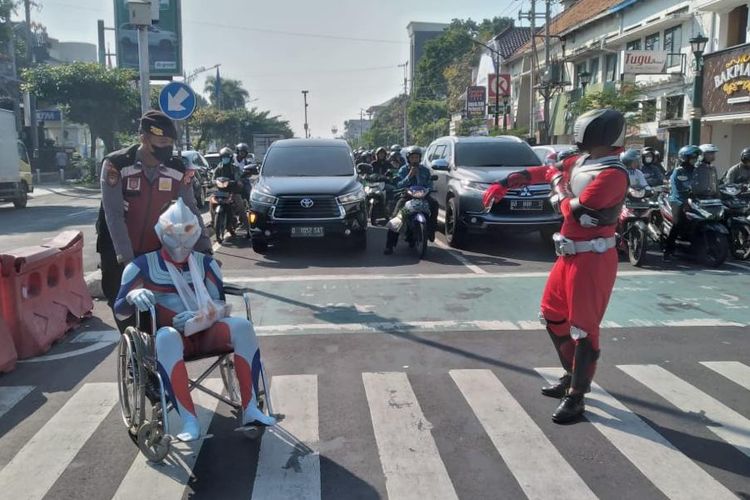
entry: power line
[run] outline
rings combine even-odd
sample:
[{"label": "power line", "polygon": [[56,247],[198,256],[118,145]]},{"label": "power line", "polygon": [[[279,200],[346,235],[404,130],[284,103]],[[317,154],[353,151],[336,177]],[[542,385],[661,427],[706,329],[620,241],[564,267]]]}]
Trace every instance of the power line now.
[{"label": "power line", "polygon": [[[301,70],[305,75],[316,74],[337,74],[352,73],[383,70],[398,69],[400,65],[391,65],[389,66],[385,66],[362,68],[343,69],[335,70]],[[270,74],[256,75],[242,75],[247,78],[267,78],[285,76],[295,76],[300,74],[299,70],[294,72],[287,72]]]}]

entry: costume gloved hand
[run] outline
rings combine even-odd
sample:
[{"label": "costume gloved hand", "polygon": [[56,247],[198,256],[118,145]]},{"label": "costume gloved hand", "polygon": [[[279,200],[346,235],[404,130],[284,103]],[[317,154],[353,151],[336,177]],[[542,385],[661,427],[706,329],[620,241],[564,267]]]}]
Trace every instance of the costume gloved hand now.
[{"label": "costume gloved hand", "polygon": [[193,318],[197,315],[195,311],[184,311],[179,313],[174,316],[172,321],[173,327],[181,333],[184,332],[187,321]]},{"label": "costume gloved hand", "polygon": [[149,312],[150,307],[154,306],[156,302],[154,294],[149,290],[141,288],[133,290],[127,294],[126,299],[130,304],[134,305],[139,312]]}]

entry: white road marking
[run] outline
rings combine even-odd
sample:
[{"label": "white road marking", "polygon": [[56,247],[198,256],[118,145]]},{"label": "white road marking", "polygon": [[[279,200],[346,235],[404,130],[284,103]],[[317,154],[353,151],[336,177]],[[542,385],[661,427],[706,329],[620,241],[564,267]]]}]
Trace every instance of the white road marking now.
[{"label": "white road marking", "polygon": [[266,431],[262,439],[252,497],[259,500],[292,498],[300,500],[319,500],[321,496],[319,445],[319,433],[318,384],[316,375],[273,376],[270,392],[274,411],[284,417],[276,426]]},{"label": "white road marking", "polygon": [[389,498],[422,500],[429,499],[454,499],[458,498],[431,433],[432,425],[426,420],[405,373],[363,373],[362,377],[368,402],[381,464],[386,480],[386,487]]},{"label": "white road marking", "polygon": [[70,340],[70,343],[87,343],[92,342],[91,345],[74,350],[56,354],[49,354],[35,357],[23,360],[19,360],[19,363],[35,363],[61,360],[70,358],[97,351],[113,344],[119,342],[120,334],[114,330],[107,330],[105,331],[99,331],[83,332]]},{"label": "white road marking", "polygon": [[463,265],[474,273],[480,275],[489,274],[487,271],[476,265],[472,264],[468,258],[461,252],[457,250],[452,248],[446,243],[436,238],[434,244],[439,247],[445,250],[455,258]]},{"label": "white road marking", "polygon": [[719,437],[746,455],[750,457],[750,420],[661,367],[656,365],[618,365],[618,368],[681,410],[704,422],[707,428]]},{"label": "white road marking", "polygon": [[212,251],[213,253],[217,253],[222,247],[221,243],[215,242],[212,247]]},{"label": "white road marking", "polygon": [[[496,376],[489,370],[450,370],[450,374],[495,447],[522,489],[529,499],[596,499],[595,495]],[[554,471],[554,473],[545,473],[541,471]]]},{"label": "white road marking", "polygon": [[701,362],[701,364],[721,375],[733,382],[750,391],[750,367],[740,362],[731,361],[729,362]]},{"label": "white road marking", "polygon": [[742,327],[746,324],[736,322],[726,321],[719,319],[703,318],[701,319],[669,320],[659,321],[658,323],[663,326],[672,327]]},{"label": "white road marking", "polygon": [[105,342],[114,343],[119,343],[121,335],[117,330],[98,330],[96,331],[83,331],[69,341],[72,343]]},{"label": "white road marking", "polygon": [[71,214],[66,214],[66,217],[72,217],[85,214],[88,214],[97,209],[97,207],[90,207],[90,208],[76,212],[70,213]]},{"label": "white road marking", "polygon": [[116,383],[86,383],[65,404],[31,439],[0,472],[0,489],[4,498],[15,499],[40,499],[44,497],[118,401]]},{"label": "white road marking", "polygon": [[0,387],[0,418],[22,400],[23,398],[34,390],[35,386],[7,386],[5,387]]},{"label": "white road marking", "polygon": [[733,262],[725,262],[724,265],[747,271],[750,271],[750,266],[744,264]]},{"label": "white road marking", "polygon": [[[673,445],[624,405],[594,382],[591,393],[587,394],[587,410],[585,416],[602,435],[608,440],[647,478],[667,497],[693,500],[712,499],[736,499],[735,495],[677,449]],[[563,372],[560,368],[535,368],[550,383],[556,381]]]},{"label": "white road marking", "polygon": [[[192,470],[196,462],[205,438],[188,443],[183,443],[175,440],[171,444],[172,450],[162,466],[155,466],[148,461],[143,454],[139,452],[115,493],[113,499],[129,500],[136,498],[150,498],[164,500],[179,499],[183,498],[185,488],[192,475]],[[196,390],[191,393],[195,403],[198,418],[201,425],[202,433],[205,436],[215,412],[218,402],[215,398]],[[171,434],[177,434],[181,427],[179,416],[173,410],[170,414],[170,430]],[[224,389],[221,379],[213,379],[204,380],[205,387],[220,393]]]}]

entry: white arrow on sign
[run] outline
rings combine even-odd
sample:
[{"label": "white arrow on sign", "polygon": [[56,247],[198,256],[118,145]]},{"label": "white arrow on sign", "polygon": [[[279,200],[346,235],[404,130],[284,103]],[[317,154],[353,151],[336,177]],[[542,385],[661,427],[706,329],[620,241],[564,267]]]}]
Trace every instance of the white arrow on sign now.
[{"label": "white arrow on sign", "polygon": [[184,102],[190,95],[185,89],[181,87],[174,96],[168,92],[168,106],[167,104],[168,111],[174,112],[178,112],[185,111],[186,108],[183,105]]}]

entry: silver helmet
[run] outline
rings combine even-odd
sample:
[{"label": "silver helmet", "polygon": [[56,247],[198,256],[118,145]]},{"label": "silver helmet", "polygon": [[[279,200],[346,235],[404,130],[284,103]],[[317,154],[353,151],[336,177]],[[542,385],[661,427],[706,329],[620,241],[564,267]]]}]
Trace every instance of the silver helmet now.
[{"label": "silver helmet", "polygon": [[201,227],[198,218],[187,206],[180,197],[174,204],[161,214],[155,227],[155,231],[163,247],[174,262],[182,263],[186,261],[192,252],[194,247],[201,235]]}]

